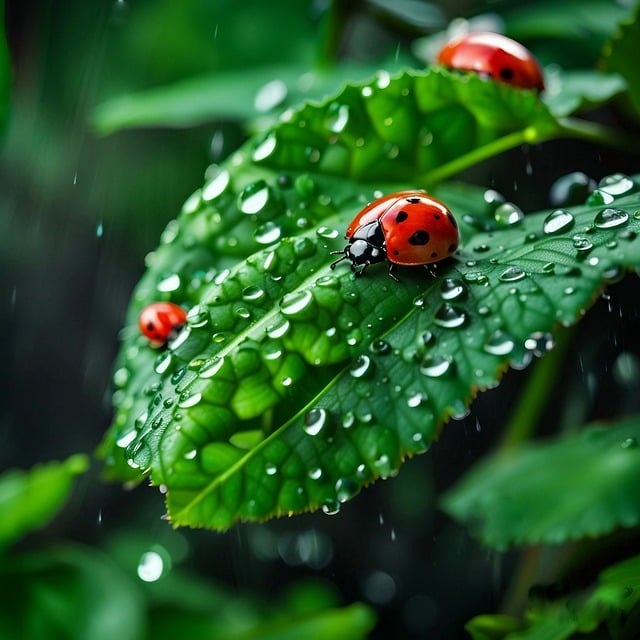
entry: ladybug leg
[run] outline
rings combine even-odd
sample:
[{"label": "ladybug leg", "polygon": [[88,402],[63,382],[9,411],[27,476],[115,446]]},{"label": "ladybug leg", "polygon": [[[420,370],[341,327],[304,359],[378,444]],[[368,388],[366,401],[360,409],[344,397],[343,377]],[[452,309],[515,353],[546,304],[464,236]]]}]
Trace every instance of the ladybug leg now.
[{"label": "ladybug leg", "polygon": [[338,264],[344,260],[348,259],[348,257],[345,251],[332,251],[331,254],[343,254],[342,257],[341,257],[330,264],[330,268],[333,270],[336,266]]},{"label": "ladybug leg", "polygon": [[432,278],[436,278],[437,276],[437,274],[430,264],[425,264],[424,267]]},{"label": "ladybug leg", "polygon": [[395,268],[395,264],[391,262],[388,262],[388,275],[395,281],[400,283],[400,279],[392,272]]}]

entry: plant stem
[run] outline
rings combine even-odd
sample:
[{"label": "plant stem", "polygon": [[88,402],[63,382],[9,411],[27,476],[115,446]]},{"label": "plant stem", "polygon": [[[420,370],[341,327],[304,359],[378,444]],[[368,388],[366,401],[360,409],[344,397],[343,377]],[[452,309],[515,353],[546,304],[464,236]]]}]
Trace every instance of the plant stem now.
[{"label": "plant stem", "polygon": [[541,416],[546,409],[553,388],[556,384],[561,371],[561,365],[564,360],[573,332],[568,330],[560,330],[557,334],[555,347],[535,364],[532,373],[524,390],[519,396],[519,400],[507,424],[498,451],[504,451],[518,445],[530,438],[535,432]]},{"label": "plant stem", "polygon": [[316,65],[323,70],[335,66],[338,58],[343,29],[349,10],[347,3],[342,0],[331,0],[323,18],[322,30],[322,35],[320,39],[320,45],[316,59]]},{"label": "plant stem", "polygon": [[554,139],[565,138],[579,139],[629,152],[637,152],[640,147],[640,140],[634,137],[598,123],[574,118],[558,118],[553,125],[542,128],[533,126],[514,132],[475,149],[429,172],[422,177],[421,182],[431,187],[478,163],[525,143],[536,144]]}]

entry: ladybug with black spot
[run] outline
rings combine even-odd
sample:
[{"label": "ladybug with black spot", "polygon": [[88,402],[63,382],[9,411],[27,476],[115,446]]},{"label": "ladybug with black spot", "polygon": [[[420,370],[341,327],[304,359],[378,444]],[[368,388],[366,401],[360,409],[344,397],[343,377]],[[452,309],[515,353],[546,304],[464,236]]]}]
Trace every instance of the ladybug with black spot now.
[{"label": "ladybug with black spot", "polygon": [[138,319],[139,328],[142,334],[148,339],[151,346],[155,348],[161,348],[174,338],[185,323],[187,318],[187,313],[182,307],[170,302],[153,302],[142,309]]},{"label": "ladybug with black spot", "polygon": [[437,62],[451,69],[474,72],[517,87],[539,91],[544,91],[544,82],[542,70],[536,59],[523,45],[503,35],[489,32],[471,32],[446,44],[437,56]]},{"label": "ladybug with black spot", "polygon": [[396,265],[414,266],[432,264],[447,258],[457,250],[459,242],[459,233],[456,221],[450,210],[441,202],[420,190],[411,190],[391,194],[374,201],[358,213],[347,228],[346,235],[349,242],[342,251],[332,252],[343,256],[330,265],[332,269],[342,260],[349,260],[356,276],[361,276],[370,264],[387,261],[389,274],[394,280],[398,280],[393,271]]}]

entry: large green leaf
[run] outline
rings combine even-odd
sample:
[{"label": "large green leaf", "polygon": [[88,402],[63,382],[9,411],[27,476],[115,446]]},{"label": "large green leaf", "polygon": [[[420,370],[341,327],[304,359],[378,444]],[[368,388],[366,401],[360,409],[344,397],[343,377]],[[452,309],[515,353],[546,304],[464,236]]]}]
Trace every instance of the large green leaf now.
[{"label": "large green leaf", "polygon": [[52,518],[68,499],[74,484],[74,480],[77,475],[85,472],[88,465],[87,457],[83,455],[75,455],[63,462],[51,462],[37,466],[27,472],[19,470],[11,470],[4,472],[0,478],[0,533],[0,548],[10,544],[32,530],[42,527]]},{"label": "large green leaf", "polygon": [[[639,222],[632,214],[640,204],[635,182],[617,178],[593,200],[625,211],[600,214],[603,204],[581,207],[545,223],[546,212],[521,218],[510,204],[492,210],[475,189],[445,186],[436,193],[447,201],[460,220],[464,250],[438,268],[439,278],[421,269],[403,269],[398,285],[374,267],[362,278],[355,278],[344,265],[331,272],[329,250],[341,248],[340,234],[352,216],[379,191],[425,186],[488,147],[492,150],[557,130],[555,120],[534,94],[472,77],[431,70],[392,77],[381,75],[373,85],[346,87],[339,97],[286,114],[282,122],[237,152],[186,204],[180,217],[169,225],[133,297],[116,373],[115,420],[100,449],[113,477],[137,479],[145,471],[165,490],[173,523],[226,528],[238,519],[255,519],[321,507],[331,512],[369,481],[395,473],[404,457],[426,450],[444,421],[463,412],[476,391],[493,385],[510,362],[520,365],[545,348],[556,323],[571,324],[582,314],[607,281],[640,262]],[[155,299],[169,299],[191,308],[187,326],[167,350],[157,353],[137,333],[136,318],[141,306]]]},{"label": "large green leaf", "polygon": [[561,543],[571,539],[602,535],[611,532],[614,528],[636,526],[640,520],[640,419],[633,416],[614,425],[590,427],[578,435],[542,443],[531,443],[512,453],[506,452],[485,460],[467,474],[461,482],[443,498],[443,506],[448,513],[469,525],[485,544],[502,549],[512,545],[547,543]]},{"label": "large green leaf", "polygon": [[[598,582],[592,588],[550,601],[533,601],[522,620],[503,615],[485,615],[474,618],[465,626],[474,640],[563,640],[593,637],[626,640],[637,637],[637,619],[640,600],[640,556],[636,556],[608,568],[599,575]],[[598,635],[585,636],[598,630]]]}]

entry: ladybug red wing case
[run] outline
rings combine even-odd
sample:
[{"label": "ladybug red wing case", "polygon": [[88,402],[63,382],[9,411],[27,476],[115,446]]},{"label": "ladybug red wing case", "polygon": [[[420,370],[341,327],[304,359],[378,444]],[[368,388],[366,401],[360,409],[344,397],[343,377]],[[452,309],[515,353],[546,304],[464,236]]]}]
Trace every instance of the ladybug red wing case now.
[{"label": "ladybug red wing case", "polygon": [[170,339],[174,337],[186,321],[187,313],[183,308],[173,303],[167,302],[154,302],[143,308],[139,316],[138,322],[141,333],[147,338],[152,346],[157,348],[165,345]]}]

